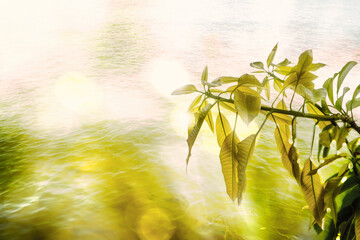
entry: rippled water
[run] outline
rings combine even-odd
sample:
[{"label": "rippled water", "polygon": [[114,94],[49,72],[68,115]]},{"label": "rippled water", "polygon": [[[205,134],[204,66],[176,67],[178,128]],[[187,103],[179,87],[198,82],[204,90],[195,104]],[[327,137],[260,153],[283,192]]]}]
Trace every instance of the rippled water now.
[{"label": "rippled water", "polygon": [[[169,94],[177,87],[187,83],[197,83],[203,67],[208,64],[211,79],[225,74],[237,76],[250,71],[249,62],[265,59],[274,45],[279,42],[278,59],[286,57],[295,62],[298,55],[306,49],[313,49],[315,61],[329,64],[320,74],[318,85],[350,60],[360,61],[360,4],[355,1],[308,1],[288,0],[266,1],[172,0],[134,1],[129,0],[17,1],[0,1],[0,147],[0,179],[1,183],[0,208],[0,239],[241,239],[299,239],[314,238],[314,231],[309,231],[310,213],[302,209],[305,203],[295,182],[289,180],[287,173],[281,166],[275,144],[271,140],[273,132],[264,130],[258,141],[254,157],[247,170],[247,188],[242,205],[238,206],[227,197],[219,162],[216,140],[206,128],[195,145],[187,172],[185,168],[186,142],[188,116],[186,110],[192,96],[173,97]],[[303,121],[300,128],[299,150],[303,161],[309,152],[308,143],[311,133],[304,131],[311,122]],[[348,76],[345,84],[357,86],[360,72],[356,67]],[[240,125],[241,138],[256,130],[257,123],[248,128]]]}]

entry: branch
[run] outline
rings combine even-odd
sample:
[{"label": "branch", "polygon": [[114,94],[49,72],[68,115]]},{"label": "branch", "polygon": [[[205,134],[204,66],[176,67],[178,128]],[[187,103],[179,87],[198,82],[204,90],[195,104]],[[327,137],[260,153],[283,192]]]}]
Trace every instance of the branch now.
[{"label": "branch", "polygon": [[[319,121],[336,121],[340,120],[345,123],[345,122],[349,124],[352,128],[360,134],[360,128],[349,116],[345,115],[338,114],[328,115],[322,115],[312,114],[290,110],[286,110],[265,106],[261,106],[261,110],[276,113],[298,117],[313,119],[315,119]],[[229,99],[214,95],[210,92],[205,92],[205,96],[206,95],[211,98],[221,101],[230,103],[234,103],[234,99]]]}]

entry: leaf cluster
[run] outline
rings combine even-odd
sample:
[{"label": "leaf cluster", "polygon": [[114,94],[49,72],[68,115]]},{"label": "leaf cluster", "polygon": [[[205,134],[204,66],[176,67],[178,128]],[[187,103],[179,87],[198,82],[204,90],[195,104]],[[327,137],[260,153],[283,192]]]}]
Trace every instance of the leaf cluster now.
[{"label": "leaf cluster", "polygon": [[[199,90],[194,84],[187,85],[174,91],[173,95],[195,93],[199,94],[190,105],[189,110],[195,117],[195,122],[189,129],[189,133],[187,141],[189,150],[186,162],[188,164],[192,148],[205,120],[210,129],[216,136],[220,151],[219,156],[227,193],[233,201],[237,199],[240,204],[246,184],[246,168],[253,155],[256,145],[256,139],[268,119],[275,124],[274,137],[284,167],[292,178],[297,182],[307,203],[312,216],[311,225],[320,232],[325,229],[329,240],[339,236],[343,239],[360,239],[360,187],[359,166],[360,152],[359,137],[352,140],[348,139],[351,131],[360,136],[360,129],[356,123],[354,117],[353,110],[360,107],[360,84],[355,90],[351,99],[344,104],[344,97],[351,88],[342,86],[345,78],[349,72],[357,63],[353,61],[348,62],[341,70],[325,81],[322,88],[315,89],[314,81],[318,76],[314,73],[327,65],[320,63],[314,63],[312,50],[308,50],[301,53],[296,64],[292,64],[286,57],[282,62],[274,63],[277,50],[277,43],[270,53],[265,64],[260,61],[249,63],[256,70],[250,74],[244,74],[239,77],[221,76],[209,82],[207,66],[203,71],[200,81],[203,89]],[[310,154],[304,164],[300,164],[298,151],[296,145],[297,133],[296,128],[298,118],[307,118],[314,119],[314,124],[312,129],[313,135],[310,145]],[[238,116],[247,126],[261,114],[266,115],[257,132],[240,140],[236,133]],[[319,173],[320,169],[340,159],[345,160],[346,164],[335,174],[324,181]],[[319,141],[317,153],[317,158],[313,159],[313,149],[315,138]],[[235,115],[235,122],[231,125],[226,117],[229,112]],[[325,219],[329,219],[330,223],[325,226]],[[213,112],[217,115],[214,123]],[[258,75],[262,77],[262,81],[258,80]]]}]

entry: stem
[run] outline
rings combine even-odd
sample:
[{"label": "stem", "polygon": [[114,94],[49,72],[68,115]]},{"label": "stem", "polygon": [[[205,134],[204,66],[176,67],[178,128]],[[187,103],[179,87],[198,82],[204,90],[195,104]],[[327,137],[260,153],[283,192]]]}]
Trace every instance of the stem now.
[{"label": "stem", "polygon": [[[266,111],[272,111],[272,113],[276,113],[288,115],[296,117],[300,117],[304,118],[315,119],[319,121],[335,121],[340,120],[347,123],[359,134],[360,134],[360,128],[349,116],[345,115],[338,114],[328,115],[322,115],[312,114],[290,110],[286,110],[274,108],[273,107],[261,106],[261,110]],[[214,95],[210,92],[206,92],[205,95],[209,97],[217,100],[234,104],[234,100],[221,97]]]}]

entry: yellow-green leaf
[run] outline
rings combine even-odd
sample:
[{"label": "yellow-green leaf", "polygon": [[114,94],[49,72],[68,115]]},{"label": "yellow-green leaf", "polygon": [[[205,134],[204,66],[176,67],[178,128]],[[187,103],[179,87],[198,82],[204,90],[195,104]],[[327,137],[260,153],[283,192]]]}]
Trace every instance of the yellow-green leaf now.
[{"label": "yellow-green leaf", "polygon": [[315,71],[321,68],[326,66],[326,64],[320,63],[313,63],[309,66],[308,71]]},{"label": "yellow-green leaf", "polygon": [[297,90],[297,92],[308,100],[314,103],[318,102],[325,98],[327,93],[326,91],[327,90],[323,88],[315,89],[309,89],[302,84],[299,84]]},{"label": "yellow-green leaf", "polygon": [[[212,115],[211,110],[209,110],[205,119],[211,131],[214,132],[214,123]],[[208,104],[208,103],[205,99],[204,103],[206,107]]]},{"label": "yellow-green leaf", "polygon": [[[316,106],[310,103],[305,104],[307,105],[307,109],[310,114],[323,115],[324,115]],[[318,127],[319,125],[320,129],[323,129],[327,126],[331,124],[331,122],[329,121],[320,121],[318,124]],[[317,121],[316,119],[315,121]]]},{"label": "yellow-green leaf", "polygon": [[216,132],[218,145],[221,147],[224,141],[226,136],[231,133],[232,130],[228,121],[225,116],[221,113],[219,113],[216,120]]},{"label": "yellow-green leaf", "polygon": [[222,144],[219,157],[221,162],[222,172],[224,177],[227,193],[233,201],[237,198],[238,192],[238,161],[236,157],[237,153],[237,145],[239,142],[239,140],[235,133],[236,132],[230,132],[225,139]]},{"label": "yellow-green leaf", "polygon": [[343,82],[345,78],[349,72],[357,63],[358,62],[353,61],[349,61],[351,62],[346,63],[344,67],[343,67],[339,73],[338,77],[337,86],[337,93],[338,93]]},{"label": "yellow-green leaf", "polygon": [[320,178],[319,174],[317,173],[313,175],[309,175],[310,171],[315,168],[315,167],[310,158],[308,158],[305,163],[303,169],[301,173],[301,179],[300,184],[303,194],[308,205],[314,218],[316,223],[323,229],[323,218],[325,213],[324,208],[324,189],[322,184]]},{"label": "yellow-green leaf", "polygon": [[213,88],[212,88],[208,90],[212,91],[210,92],[213,93],[224,93],[224,90]]},{"label": "yellow-green leaf", "polygon": [[254,87],[258,87],[258,88],[262,87],[261,83],[258,80],[254,75],[247,74],[243,74],[238,80],[238,85],[241,86]]},{"label": "yellow-green leaf", "polygon": [[188,154],[186,159],[186,163],[187,165],[190,158],[192,148],[200,130],[203,123],[209,111],[210,111],[214,104],[208,104],[202,109],[201,110],[198,114],[197,120],[194,126],[190,132],[187,140],[188,146]]},{"label": "yellow-green leaf", "polygon": [[270,100],[270,84],[268,80],[264,85],[265,89],[265,92],[267,100]]},{"label": "yellow-green leaf", "polygon": [[272,63],[276,53],[278,44],[276,44],[269,55],[267,59],[267,67],[269,68]]},{"label": "yellow-green leaf", "polygon": [[333,82],[336,76],[337,76],[337,72],[332,78],[328,78],[324,83],[323,86],[327,91],[329,100],[330,100],[332,104],[334,104],[333,89]]},{"label": "yellow-green leaf", "polygon": [[348,134],[348,130],[346,126],[346,124],[344,124],[342,128],[341,127],[340,132],[336,140],[336,145],[338,151],[342,146],[345,141],[345,139]]},{"label": "yellow-green leaf", "polygon": [[[269,119],[277,123],[281,126],[283,125],[281,124],[290,125],[292,124],[292,117],[289,116],[289,115],[277,113],[273,113],[271,118]],[[276,108],[279,109],[287,110],[287,108],[285,103],[283,100],[278,103]]]},{"label": "yellow-green leaf", "polygon": [[198,96],[193,100],[188,109],[189,112],[193,112],[193,111],[198,104],[200,103],[202,96],[203,95],[200,95]]},{"label": "yellow-green leaf", "polygon": [[313,55],[312,50],[306,50],[308,51],[304,51],[299,57],[299,60],[297,65],[296,66],[296,71],[299,77],[300,76],[305,72],[308,71],[309,68],[312,63],[313,59]]},{"label": "yellow-green leaf", "polygon": [[293,72],[293,67],[287,66],[277,66],[275,70],[274,70],[275,72],[285,76],[288,75]]},{"label": "yellow-green leaf", "polygon": [[292,62],[290,61],[286,58],[281,62],[276,65],[279,66],[286,66],[290,64]]},{"label": "yellow-green leaf", "polygon": [[336,226],[337,218],[337,206],[335,200],[339,190],[338,185],[340,182],[342,178],[341,176],[337,176],[328,180],[324,189],[324,209],[330,208],[331,210],[331,215]]},{"label": "yellow-green leaf", "polygon": [[282,82],[276,79],[274,79],[273,85],[275,90],[278,92],[281,92],[283,87],[282,83],[280,83]]},{"label": "yellow-green leaf", "polygon": [[359,140],[360,142],[360,137],[353,139],[351,142],[347,143],[347,145],[348,149],[352,151],[353,152],[355,152],[358,145]]},{"label": "yellow-green leaf", "polygon": [[234,96],[234,103],[237,110],[239,114],[242,119],[247,125],[259,114],[261,106],[261,98],[258,92],[249,88],[245,87],[240,87],[235,91]]},{"label": "yellow-green leaf", "polygon": [[261,62],[252,62],[251,64],[250,62],[250,66],[257,69],[264,69],[264,64]]},{"label": "yellow-green leaf", "polygon": [[220,104],[220,106],[226,109],[235,113],[238,111],[235,109],[235,105],[232,103],[224,102],[222,101],[218,104]]},{"label": "yellow-green leaf", "polygon": [[206,66],[203,71],[202,73],[201,80],[203,84],[208,81],[208,67]]},{"label": "yellow-green leaf", "polygon": [[300,75],[296,72],[292,72],[287,78],[284,83],[284,87],[289,88],[287,87],[295,88],[296,86],[297,85],[302,84],[307,87],[309,88],[308,85],[312,86],[310,83],[315,79],[318,77],[312,73],[308,72],[306,72],[301,75]]},{"label": "yellow-green leaf", "polygon": [[[277,146],[281,155],[281,157],[283,165],[288,172],[298,181],[300,180],[300,170],[299,166],[297,162],[298,158],[298,154],[296,149],[295,146],[291,145],[289,142],[289,137],[286,132],[282,131],[282,128],[276,127],[275,130],[275,138]],[[287,124],[286,127],[288,128]]]},{"label": "yellow-green leaf", "polygon": [[214,133],[214,123],[211,111],[209,111],[205,119],[211,131]]},{"label": "yellow-green leaf", "polygon": [[330,147],[331,142],[332,140],[331,136],[329,132],[329,130],[325,130],[323,131],[319,134],[319,138],[320,144],[326,147]]},{"label": "yellow-green leaf", "polygon": [[187,84],[189,85],[186,85],[177,89],[171,93],[171,95],[175,95],[188,94],[192,93],[197,92],[197,90],[195,86],[191,84]]},{"label": "yellow-green leaf", "polygon": [[356,98],[356,99],[349,100],[346,104],[347,111],[350,111],[360,106],[360,98]]},{"label": "yellow-green leaf", "polygon": [[221,84],[226,84],[230,83],[237,82],[239,78],[237,77],[223,76],[218,78],[214,81],[218,82],[217,81]]},{"label": "yellow-green leaf", "polygon": [[238,203],[240,204],[242,197],[242,191],[243,193],[245,187],[246,171],[247,164],[248,162],[251,158],[253,154],[256,138],[255,140],[256,135],[252,134],[239,143],[237,145],[238,150],[237,154],[238,164],[238,189],[241,191],[238,191]]},{"label": "yellow-green leaf", "polygon": [[345,153],[344,153],[337,155],[338,154],[328,156],[324,158],[324,162],[323,162],[316,168],[311,170],[309,173],[311,175],[316,174],[319,169],[329,164],[338,159],[343,158],[347,156]]},{"label": "yellow-green leaf", "polygon": [[341,96],[336,100],[335,104],[335,108],[339,111],[341,111],[342,107],[343,99],[345,95],[350,89],[349,87],[345,87],[343,88],[343,92],[342,96]]}]

